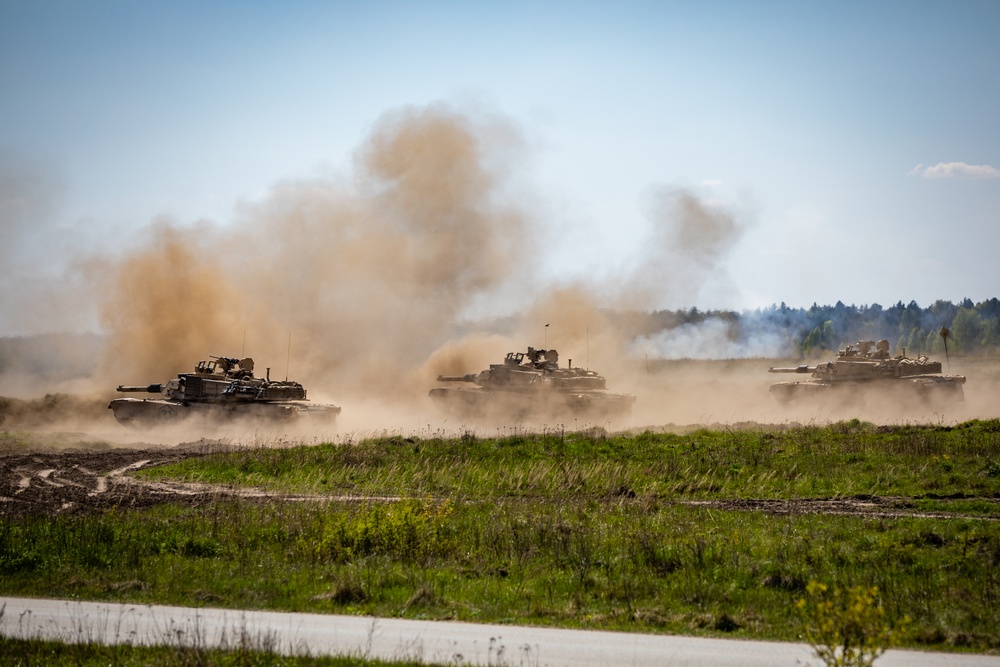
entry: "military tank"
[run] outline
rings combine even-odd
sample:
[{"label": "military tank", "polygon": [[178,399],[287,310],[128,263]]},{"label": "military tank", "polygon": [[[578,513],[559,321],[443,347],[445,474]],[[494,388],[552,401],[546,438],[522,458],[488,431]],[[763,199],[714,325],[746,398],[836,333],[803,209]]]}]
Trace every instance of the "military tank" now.
[{"label": "military tank", "polygon": [[210,356],[208,361],[198,361],[193,373],[179,373],[176,378],[167,382],[140,386],[118,385],[117,392],[156,394],[157,398],[118,398],[111,401],[109,406],[118,422],[128,427],[147,428],[158,425],[168,425],[196,415],[202,415],[214,421],[239,418],[254,418],[269,421],[290,422],[304,418],[321,423],[333,423],[341,408],[333,405],[315,405],[307,402],[306,391],[300,383],[286,380],[280,381],[270,379],[270,368],[263,378],[254,376],[254,359]]},{"label": "military tank", "polygon": [[900,390],[895,396],[905,399],[914,398],[926,401],[964,401],[963,386],[967,378],[960,375],[942,375],[942,364],[923,355],[911,359],[904,352],[894,357],[890,355],[888,340],[882,340],[877,343],[873,341],[859,341],[856,346],[849,345],[838,353],[836,360],[814,366],[804,365],[788,368],[769,368],[770,373],[787,373],[812,374],[809,380],[776,383],[770,387],[771,394],[782,403],[808,397],[828,397],[836,393],[848,395],[852,392],[871,387],[880,390]]},{"label": "military tank", "polygon": [[464,418],[521,419],[562,419],[569,418],[606,419],[628,414],[635,400],[634,395],[608,392],[605,378],[594,371],[572,366],[572,359],[566,368],[559,368],[558,351],[530,348],[525,352],[509,352],[501,364],[491,364],[488,370],[464,375],[439,375],[437,381],[444,383],[462,383],[473,386],[437,387],[430,390],[429,397],[444,411]]}]

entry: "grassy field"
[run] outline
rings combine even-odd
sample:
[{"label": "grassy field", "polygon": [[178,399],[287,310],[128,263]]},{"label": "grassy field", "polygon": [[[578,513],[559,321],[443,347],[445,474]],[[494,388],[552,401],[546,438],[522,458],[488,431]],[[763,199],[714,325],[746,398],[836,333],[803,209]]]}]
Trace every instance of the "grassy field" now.
[{"label": "grassy field", "polygon": [[[973,421],[953,426],[876,426],[855,420],[819,427],[763,427],[673,434],[501,433],[496,437],[422,438],[385,437],[344,444],[274,449],[255,448],[195,458],[139,473],[140,478],[217,484],[218,498],[196,506],[175,503],[86,515],[20,519],[0,525],[0,586],[8,594],[133,602],[342,613],[801,641],[804,619],[796,606],[813,580],[832,587],[875,586],[890,623],[911,617],[900,638],[904,647],[1000,652],[1000,420]],[[276,495],[273,499],[233,498],[226,489],[252,486]]]},{"label": "grassy field", "polygon": [[13,639],[0,636],[0,654],[3,658],[5,667],[105,667],[112,665],[119,667],[208,667],[425,667],[425,663],[412,661],[404,662],[386,662],[356,657],[283,656],[264,646],[250,646],[226,650],[217,650],[196,646],[162,646],[150,647],[126,645],[106,646],[94,643],[76,644],[28,639]]},{"label": "grassy field", "polygon": [[719,431],[699,430],[684,435],[646,432],[612,437],[599,430],[579,433],[516,433],[486,439],[469,434],[456,439],[383,437],[344,446],[333,445],[287,449],[254,448],[187,462],[143,473],[146,477],[180,479],[185,481],[256,486],[277,492],[343,494],[414,497],[439,496],[455,501],[519,498],[600,502],[625,496],[653,500],[716,498],[793,498],[866,494],[885,496],[992,496],[1000,490],[995,467],[1000,464],[1000,420],[972,421],[955,427],[875,426],[854,420],[821,427],[760,427]]}]

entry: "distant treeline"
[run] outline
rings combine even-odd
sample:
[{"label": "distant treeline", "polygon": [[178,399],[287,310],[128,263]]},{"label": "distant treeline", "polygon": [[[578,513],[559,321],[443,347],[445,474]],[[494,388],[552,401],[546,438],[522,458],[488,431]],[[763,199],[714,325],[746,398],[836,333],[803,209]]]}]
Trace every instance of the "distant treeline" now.
[{"label": "distant treeline", "polygon": [[945,342],[940,334],[943,327],[949,331],[948,352],[971,354],[1000,351],[1000,300],[993,298],[976,304],[967,298],[957,304],[941,300],[923,308],[914,301],[884,307],[876,303],[859,306],[838,302],[832,306],[813,305],[809,308],[790,308],[784,303],[765,308],[740,312],[711,310],[656,311],[648,314],[645,322],[637,322],[637,335],[648,336],[681,327],[700,328],[707,324],[725,324],[728,339],[741,344],[764,340],[771,342],[761,354],[805,358],[836,350],[860,340],[888,340],[897,353],[937,355],[945,353]]}]

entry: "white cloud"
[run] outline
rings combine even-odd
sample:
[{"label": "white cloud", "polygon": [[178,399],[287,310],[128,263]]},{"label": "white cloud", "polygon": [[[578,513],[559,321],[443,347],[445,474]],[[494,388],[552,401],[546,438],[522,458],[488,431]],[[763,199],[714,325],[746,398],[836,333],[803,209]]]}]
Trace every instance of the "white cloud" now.
[{"label": "white cloud", "polygon": [[915,166],[907,175],[912,176],[920,176],[924,178],[946,178],[969,179],[991,179],[1000,178],[1000,169],[989,165],[972,165],[961,162],[938,163],[938,164],[924,168],[922,163]]}]

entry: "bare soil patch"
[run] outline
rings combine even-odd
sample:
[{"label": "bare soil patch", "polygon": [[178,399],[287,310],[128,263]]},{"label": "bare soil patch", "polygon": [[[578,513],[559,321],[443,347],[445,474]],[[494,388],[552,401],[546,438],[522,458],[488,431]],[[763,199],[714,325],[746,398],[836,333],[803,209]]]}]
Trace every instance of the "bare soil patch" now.
[{"label": "bare soil patch", "polygon": [[0,516],[7,518],[35,515],[85,514],[105,511],[112,508],[140,508],[166,502],[196,505],[222,498],[239,498],[251,501],[396,502],[401,498],[393,496],[355,496],[276,493],[255,487],[145,480],[133,477],[131,472],[231,449],[229,444],[211,442],[198,442],[167,448],[113,449],[94,451],[85,449],[36,451],[29,453],[15,453],[0,450]]},{"label": "bare soil patch", "polygon": [[[153,485],[137,483],[126,475],[131,471],[203,455],[207,452],[191,448],[177,448],[37,451],[26,453],[0,452],[0,515],[9,518],[27,515],[100,512],[115,507],[141,507],[183,497],[173,492],[163,493]],[[188,495],[191,500],[199,499]]]}]

